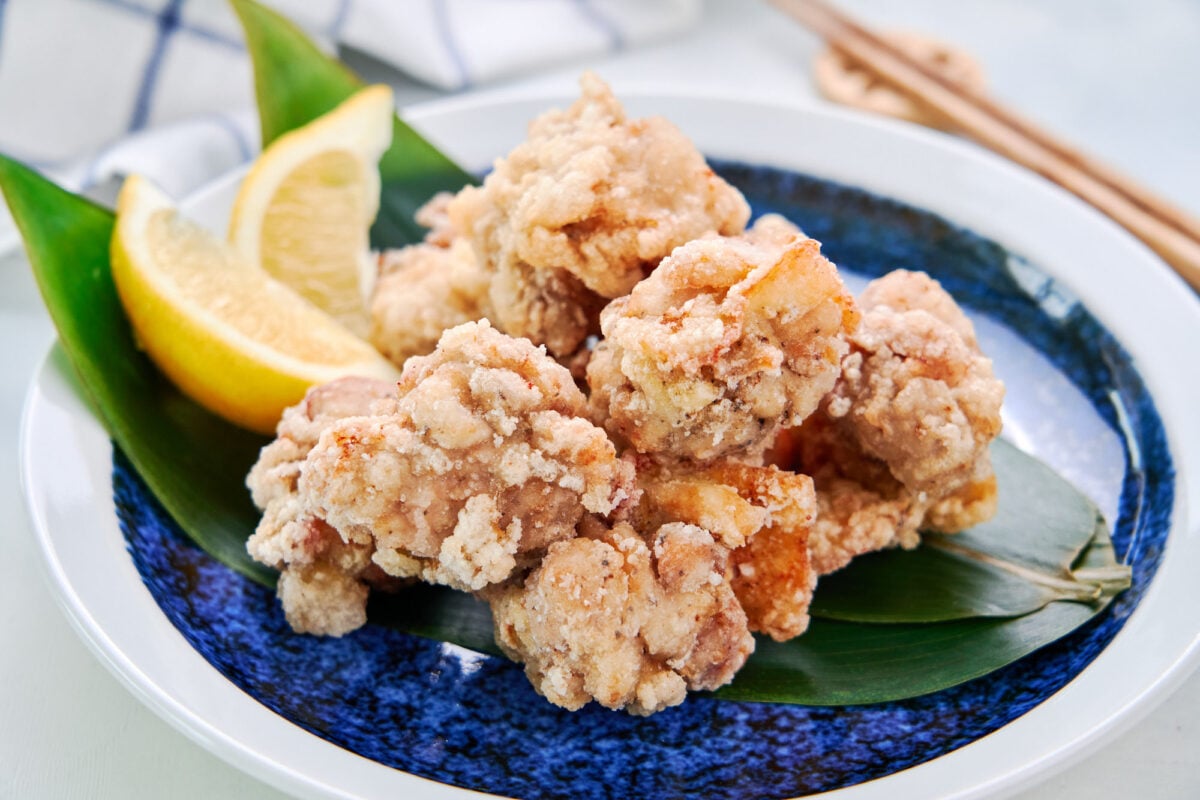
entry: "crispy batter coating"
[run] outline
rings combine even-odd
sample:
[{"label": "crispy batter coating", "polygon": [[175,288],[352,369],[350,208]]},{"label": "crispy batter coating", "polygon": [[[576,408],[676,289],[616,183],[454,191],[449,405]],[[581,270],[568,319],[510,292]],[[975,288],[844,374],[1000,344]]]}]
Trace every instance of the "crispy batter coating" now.
[{"label": "crispy batter coating", "polygon": [[768,447],[781,427],[795,425],[809,415],[833,386],[847,345],[842,333],[855,325],[858,313],[833,264],[820,255],[819,245],[776,216],[759,222],[746,236],[702,238],[680,246],[627,296],[613,301],[600,316],[604,337],[593,353],[587,372],[594,418],[603,421],[608,431],[640,452],[668,459],[710,460],[726,456],[754,457]]},{"label": "crispy batter coating", "polygon": [[388,583],[369,560],[373,549],[368,541],[344,541],[337,531],[307,509],[297,493],[302,464],[324,429],[340,418],[385,411],[395,403],[396,389],[392,382],[350,376],[312,389],[301,402],[285,411],[277,428],[277,438],[265,447],[246,479],[254,502],[265,513],[246,547],[253,558],[282,571],[277,589],[286,617],[295,631],[337,636],[363,625],[369,582],[382,588]]},{"label": "crispy batter coating", "polygon": [[567,371],[527,341],[502,335],[483,320],[447,330],[433,354],[410,359],[404,366],[394,413],[342,419],[326,429],[306,459],[298,483],[304,502],[347,539],[373,541],[373,562],[391,576],[417,578],[475,591],[510,577],[514,571],[536,559],[551,542],[571,537],[584,511],[607,515],[632,496],[632,467],[619,460],[604,432],[585,419],[585,399]]},{"label": "crispy batter coating", "polygon": [[438,192],[420,208],[414,214],[415,221],[428,229],[424,241],[429,244],[441,247],[449,247],[453,241],[461,235],[460,231],[456,228],[451,219],[448,210],[454,194],[449,192]]},{"label": "crispy batter coating", "polygon": [[682,464],[664,467],[645,459],[639,462],[638,483],[644,494],[634,514],[643,528],[673,520],[696,525],[710,531],[716,540],[733,549],[732,587],[747,616],[750,629],[783,642],[806,631],[809,621],[808,611],[818,575],[810,566],[809,532],[818,512],[812,478],[769,467],[752,466],[732,461],[720,461],[704,467]]},{"label": "crispy batter coating", "polygon": [[545,558],[523,583],[511,583],[489,594],[499,646],[513,659],[523,663],[533,686],[551,702],[574,711],[593,699],[607,708],[645,715],[682,702],[687,690],[715,689],[729,681],[755,648],[744,614],[729,584],[728,552],[704,529],[681,523],[664,524],[646,541],[626,522],[550,546]]},{"label": "crispy batter coating", "polygon": [[857,555],[890,546],[915,547],[921,527],[951,533],[988,519],[995,511],[996,487],[987,447],[999,432],[1003,384],[993,375],[991,363],[979,350],[972,325],[947,292],[925,274],[900,270],[873,281],[859,298],[864,317],[850,338],[851,350],[843,361],[843,374],[819,411],[794,434],[796,457],[791,463],[814,477],[821,511],[810,540],[814,565],[822,575],[840,568]]},{"label": "crispy batter coating", "polygon": [[480,262],[493,277],[491,298],[498,327],[511,335],[527,337],[559,356],[569,355],[592,332],[603,300],[624,295],[675,247],[710,231],[731,234],[742,231],[750,212],[740,193],[712,172],[692,143],[672,124],[661,118],[629,119],[605,83],[590,72],[581,78],[582,97],[566,110],[552,110],[531,122],[528,140],[498,161],[482,186],[465,188],[449,205],[450,222],[471,239]]},{"label": "crispy batter coating", "polygon": [[818,512],[809,537],[811,567],[819,576],[842,568],[858,555],[894,546],[913,548],[919,543],[918,529],[921,523],[923,507],[888,471],[884,463],[865,455],[857,445],[834,426],[822,411],[818,411],[799,428],[788,432],[790,457],[782,462],[791,468],[804,470],[812,475],[815,484]]},{"label": "crispy batter coating", "polygon": [[828,401],[828,414],[860,444],[866,453],[885,462],[896,479],[912,491],[934,491],[960,487],[975,474],[977,458],[999,432],[1003,384],[994,377],[990,360],[980,354],[971,323],[938,283],[923,273],[898,270],[872,282],[862,294],[863,322],[851,336],[851,352],[844,361],[843,374]]},{"label": "crispy batter coating", "polygon": [[974,475],[963,485],[934,500],[926,511],[922,523],[923,529],[943,533],[956,533],[988,520],[996,513],[998,502],[998,486],[989,456],[978,459]]},{"label": "crispy batter coating", "polygon": [[523,263],[514,263],[490,273],[489,295],[497,327],[514,336],[525,337],[538,344],[543,344],[555,356],[565,358],[576,352],[587,337],[599,333],[599,315],[606,302],[603,297],[587,289],[577,277],[566,270],[557,268],[538,269]]},{"label": "crispy batter coating", "polygon": [[384,355],[399,366],[412,356],[425,355],[433,351],[443,332],[460,324],[486,318],[492,314],[488,298],[489,278],[478,266],[470,244],[461,238],[452,240],[445,246],[425,243],[383,252],[380,256],[380,275],[374,290],[370,307],[371,322],[368,340]]},{"label": "crispy batter coating", "polygon": [[422,244],[382,254],[372,305],[371,342],[404,369],[398,384],[353,377],[315,388],[283,417],[246,481],[264,517],[246,546],[254,558],[281,570],[277,595],[296,631],[339,636],[364,624],[368,591],[418,579],[476,593],[491,605],[497,642],[549,701],[573,711],[590,702],[644,716],[681,702],[689,690],[711,690],[729,682],[754,650],[753,630],[783,641],[805,632],[817,578],[874,549],[916,546],[920,530],[958,531],[994,513],[997,488],[986,448],[999,431],[1003,387],[980,351],[972,324],[946,292],[925,274],[899,271],[871,283],[856,304],[818,244],[780,216],[767,215],[743,233],[749,210],[741,195],[712,172],[689,141],[662,118],[630,120],[604,83],[589,73],[579,102],[533,121],[527,141],[498,162],[483,186],[434,197],[416,216],[430,231]]},{"label": "crispy batter coating", "polygon": [[347,377],[310,389],[300,403],[285,410],[276,429],[276,439],[264,447],[246,479],[254,502],[260,508],[266,508],[272,501],[295,493],[300,466],[324,429],[335,420],[345,417],[368,414],[377,408],[387,408],[396,396],[396,385],[391,381],[362,377]]}]

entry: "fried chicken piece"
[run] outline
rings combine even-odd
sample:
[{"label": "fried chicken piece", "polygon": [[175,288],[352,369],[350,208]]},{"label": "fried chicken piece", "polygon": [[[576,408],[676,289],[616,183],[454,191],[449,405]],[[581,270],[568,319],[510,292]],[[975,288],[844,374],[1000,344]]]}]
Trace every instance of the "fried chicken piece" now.
[{"label": "fried chicken piece", "polygon": [[523,263],[504,265],[490,274],[489,295],[497,327],[514,336],[523,337],[544,346],[556,357],[567,358],[577,351],[587,338],[599,332],[598,314],[607,302],[603,297],[587,289],[577,277],[564,269],[554,268],[538,269]]},{"label": "fried chicken piece", "polygon": [[647,541],[627,523],[619,522],[610,529],[602,526],[590,534],[552,544],[540,565],[522,583],[508,584],[489,593],[498,643],[510,658],[522,663],[534,687],[552,703],[574,711],[593,700],[609,708],[645,716],[683,701],[687,690],[712,690],[730,681],[755,647],[745,616],[729,584],[729,553],[702,528],[677,522],[659,527]]},{"label": "fried chicken piece", "polygon": [[491,298],[497,327],[511,335],[527,337],[559,356],[569,355],[596,327],[596,318],[605,301],[626,294],[675,247],[710,231],[731,234],[742,231],[750,212],[740,193],[713,173],[692,143],[673,125],[662,118],[630,119],[603,80],[588,72],[581,79],[582,97],[566,110],[552,110],[531,122],[527,141],[498,161],[481,187],[467,187],[448,205],[451,223],[471,239],[480,262],[492,278]]},{"label": "fried chicken piece", "polygon": [[789,438],[790,458],[781,462],[789,469],[799,469],[811,474],[816,488],[817,517],[810,530],[809,551],[811,568],[819,575],[828,574],[846,565],[856,556],[893,546],[912,548],[919,543],[918,529],[922,521],[924,506],[892,476],[883,462],[865,455],[855,443],[833,425],[823,411],[817,411],[800,428],[785,432],[782,438]]},{"label": "fried chicken piece", "polygon": [[660,466],[645,460],[639,463],[638,482],[643,494],[635,512],[640,529],[673,520],[696,525],[709,531],[722,544],[733,549],[732,587],[746,614],[750,630],[767,634],[779,642],[802,634],[809,625],[808,611],[818,575],[809,564],[809,530],[816,517],[817,505],[812,479],[775,468],[754,466],[724,460],[702,468],[691,465]]},{"label": "fried chicken piece", "polygon": [[828,413],[869,455],[884,461],[895,478],[911,490],[940,493],[963,486],[977,472],[976,462],[1001,428],[1000,409],[1004,393],[1003,384],[994,377],[991,361],[980,353],[970,321],[937,282],[923,273],[898,270],[870,283],[859,300],[864,313],[861,325],[851,336],[851,352],[844,361],[843,374],[828,401]]},{"label": "fried chicken piece", "polygon": [[814,476],[821,510],[810,540],[814,565],[822,575],[840,568],[858,554],[893,546],[916,547],[921,527],[951,533],[985,520],[995,512],[996,488],[987,447],[999,432],[1004,385],[993,375],[991,363],[979,350],[971,322],[938,283],[924,274],[900,270],[873,281],[861,295],[862,323],[849,338],[851,349],[843,361],[843,373],[818,412],[795,433],[793,467]]},{"label": "fried chicken piece", "polygon": [[306,459],[299,479],[299,491],[306,505],[350,541],[373,541],[372,560],[387,573],[474,591],[509,578],[516,569],[533,563],[552,542],[575,536],[575,526],[584,513],[609,514],[633,495],[633,467],[618,459],[612,442],[585,418],[586,400],[564,368],[526,340],[504,336],[484,320],[447,330],[432,355],[408,359],[399,382],[399,395],[393,413],[343,419],[326,429]]},{"label": "fried chicken piece", "polygon": [[380,352],[400,367],[409,357],[431,353],[443,332],[457,325],[493,316],[488,296],[490,279],[475,259],[473,249],[450,220],[447,208],[454,195],[440,191],[416,212],[415,221],[429,229],[423,243],[381,252],[378,257],[379,276],[372,293],[368,339]]},{"label": "fried chicken piece", "polygon": [[974,474],[963,486],[932,502],[925,514],[922,525],[925,530],[950,534],[962,531],[988,520],[996,513],[998,501],[998,490],[996,478],[990,460],[990,454],[977,460]]},{"label": "fried chicken piece", "polygon": [[340,418],[387,411],[396,401],[396,388],[393,382],[359,377],[348,377],[310,389],[301,402],[285,411],[277,427],[277,438],[265,447],[246,479],[254,502],[265,514],[247,544],[248,553],[258,561],[281,571],[277,589],[288,623],[297,631],[338,636],[363,625],[369,583],[385,589],[391,584],[370,560],[373,549],[369,541],[344,541],[338,532],[303,506],[297,487],[302,465],[324,429]]},{"label": "fried chicken piece", "polygon": [[847,345],[842,334],[856,324],[858,313],[833,264],[820,255],[819,245],[779,217],[770,217],[760,221],[745,237],[706,237],[679,247],[625,297],[613,301],[600,316],[604,337],[593,353],[587,372],[594,418],[604,423],[609,432],[640,452],[667,459],[709,460],[731,456],[753,458],[768,447],[782,427],[796,425],[813,411],[836,380]]},{"label": "fried chicken piece", "polygon": [[345,377],[310,389],[300,403],[285,410],[276,429],[276,439],[263,448],[246,481],[254,502],[260,508],[266,508],[272,501],[295,494],[300,466],[324,429],[335,420],[349,416],[363,415],[388,408],[396,398],[396,384],[390,381],[364,377]]},{"label": "fried chicken piece", "polygon": [[417,223],[429,229],[424,238],[425,243],[441,247],[449,247],[453,241],[462,234],[453,223],[448,212],[450,202],[454,199],[454,193],[442,191],[437,193],[415,212],[414,218]]},{"label": "fried chicken piece", "polygon": [[469,243],[459,237],[444,246],[424,243],[382,253],[380,257],[380,275],[374,290],[370,307],[371,322],[368,340],[384,355],[400,367],[411,356],[426,355],[434,350],[443,332],[457,325],[493,316],[488,298],[489,278],[479,267]]}]

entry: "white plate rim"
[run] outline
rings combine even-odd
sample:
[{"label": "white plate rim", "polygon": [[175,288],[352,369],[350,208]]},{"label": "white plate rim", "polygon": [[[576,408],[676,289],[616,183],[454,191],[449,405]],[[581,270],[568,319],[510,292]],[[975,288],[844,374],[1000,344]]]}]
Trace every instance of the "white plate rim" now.
[{"label": "white plate rim", "polygon": [[[1054,268],[1133,355],[1162,414],[1177,470],[1176,500],[1167,552],[1153,586],[1118,638],[1072,684],[1022,717],[989,736],[925,764],[871,782],[831,792],[830,796],[865,800],[918,790],[926,796],[972,798],[1011,793],[1082,756],[1135,721],[1183,680],[1197,664],[1200,629],[1195,625],[1187,637],[1171,637],[1171,650],[1156,659],[1152,676],[1134,692],[1115,696],[1100,715],[1079,716],[1078,695],[1086,677],[1112,665],[1129,640],[1153,625],[1151,611],[1180,594],[1180,554],[1195,555],[1200,547],[1200,530],[1188,514],[1197,507],[1196,464],[1197,425],[1179,413],[1198,382],[1171,382],[1159,366],[1168,356],[1153,348],[1155,331],[1138,330],[1132,320],[1166,321],[1166,333],[1200,329],[1200,310],[1189,290],[1146,248],[1094,211],[1031,174],[962,143],[937,134],[837,110],[700,95],[636,93],[625,98],[632,113],[661,113],[673,119],[672,109],[698,103],[744,115],[775,114],[796,122],[808,118],[871,138],[880,136],[940,154],[969,170],[979,170],[1056,208],[1074,225],[1095,230],[1135,268],[1093,282],[1077,269],[1060,269],[1052,254],[1062,252],[1033,235],[995,228],[1012,224],[944,206],[945,198],[886,180],[855,180],[852,175],[806,168],[809,172],[867,188],[935,212]],[[298,765],[271,758],[213,722],[204,710],[179,701],[118,644],[76,591],[74,576],[65,569],[48,519],[45,486],[39,479],[36,451],[44,431],[48,384],[55,368],[47,361],[31,387],[21,427],[21,475],[26,502],[53,586],[75,627],[109,669],[142,700],[186,734],[231,763],[283,789],[314,797],[375,796],[344,791],[346,786]],[[341,750],[258,707],[283,727],[271,733],[285,736],[288,728],[318,750],[333,749],[350,760],[331,756],[317,758],[385,782],[390,792],[402,785],[427,797],[458,797],[474,794],[389,769]],[[439,123],[458,114],[494,113],[499,109],[538,110],[563,98],[539,94],[439,101],[405,113],[414,126],[435,134]],[[1156,316],[1113,313],[1105,297],[1115,296],[1145,304],[1157,297]],[[241,694],[171,629],[182,647],[199,662],[199,672],[210,671],[214,690]],[[1041,726],[1054,730],[1053,742],[1035,735],[1038,723],[1061,713],[1076,724]],[[753,154],[701,142],[707,153],[753,161]],[[79,435],[105,438],[97,423],[88,416]],[[98,498],[111,504],[111,487]],[[158,608],[144,588],[145,601]]]}]

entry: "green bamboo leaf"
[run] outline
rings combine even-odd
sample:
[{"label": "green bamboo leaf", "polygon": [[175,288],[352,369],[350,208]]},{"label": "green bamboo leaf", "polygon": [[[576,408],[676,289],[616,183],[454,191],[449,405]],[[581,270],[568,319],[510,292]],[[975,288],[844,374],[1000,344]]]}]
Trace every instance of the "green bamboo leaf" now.
[{"label": "green bamboo leaf", "polygon": [[244,542],[259,517],[242,482],[264,439],[220,420],[181,394],[137,348],[112,280],[109,264],[109,246],[114,220],[112,213],[61,188],[20,163],[0,155],[0,188],[22,235],[32,269],[64,349],[103,425],[174,519],[208,553],[246,576],[272,586],[275,574],[249,559]]},{"label": "green bamboo leaf", "polygon": [[[1055,601],[1040,604],[1034,612],[1013,618],[983,614],[971,618],[941,614],[933,601],[958,601],[953,592],[930,592],[929,615],[947,621],[880,624],[815,618],[806,634],[783,644],[758,636],[756,650],[732,683],[713,694],[724,699],[828,706],[876,703],[911,698],[957,685],[1008,665],[1069,633],[1102,611],[1117,593],[1128,587],[1128,569],[1117,567],[1119,579],[1106,582],[1091,602]],[[374,622],[494,655],[490,609],[481,602],[441,587],[420,587],[412,602],[405,602],[405,594],[385,600],[373,600],[370,619]],[[1095,526],[1071,565],[1079,573],[1108,574],[1116,562],[1106,525]],[[1003,496],[1002,505],[1024,506],[1033,498],[1019,493],[1034,484],[1013,473],[1027,470],[1029,475],[1040,476],[1045,467],[1028,456],[998,458],[997,471],[1011,491]],[[919,551],[895,551],[894,568],[901,573],[910,572],[908,562],[920,562],[924,555]],[[871,596],[885,597],[892,582],[890,573],[869,574],[885,585],[860,587]],[[1047,561],[1060,543],[1054,540],[1037,555],[1021,554],[1026,560]],[[995,535],[1026,536],[1025,532],[998,530]],[[986,597],[969,605],[988,608]],[[982,583],[981,588],[996,588],[997,583]],[[1065,498],[1067,504],[1078,504],[1078,498]],[[947,570],[948,580],[958,580]]]},{"label": "green bamboo leaf", "polygon": [[[961,608],[966,591],[963,584],[925,601],[927,618],[950,620],[929,624],[895,623],[886,625],[818,619],[806,635],[783,645],[764,640],[734,683],[716,694],[724,698],[824,705],[877,702],[925,694],[985,674],[1061,637],[1098,613],[1129,580],[1116,564],[1105,526],[1093,523],[1094,536],[1081,538],[1080,520],[1094,511],[1077,493],[1045,496],[1046,473],[1015,452],[996,460],[1004,491],[997,531],[978,530],[952,539],[958,550],[942,546],[886,556],[907,559],[942,559],[943,576],[952,564],[964,573],[984,568],[992,587],[1004,582],[1006,594],[1017,595],[1011,579],[1042,575],[1100,586],[1099,596],[1092,602],[1042,602],[1044,586],[1033,586],[1035,612],[1012,618],[986,618],[991,600],[966,602],[967,611],[928,610],[932,603]],[[0,186],[22,232],[33,269],[68,356],[105,426],[163,505],[196,544],[227,565],[268,586],[275,575],[249,559],[243,546],[258,517],[241,482],[264,441],[209,414],[179,393],[137,349],[110,277],[108,249],[113,222],[111,213],[65,191],[13,161],[0,157]],[[249,0],[234,0],[255,56],[265,141],[326,111],[360,85],[349,73],[317,50],[287,22]],[[423,586],[372,599],[371,621],[483,652],[496,653],[488,607],[475,598],[440,587]],[[457,189],[466,175],[413,133],[403,134],[385,159],[385,211],[375,233],[379,244],[395,246],[419,237],[410,213],[436,189]],[[873,589],[860,582],[856,592],[894,602],[896,591],[893,575]],[[1039,547],[1046,526],[1062,525],[1072,534],[1049,536],[1047,547]],[[406,221],[393,224],[385,217],[402,213]],[[999,605],[1012,612],[1008,596]]]},{"label": "green bamboo leaf", "polygon": [[[288,19],[252,0],[230,0],[243,26],[247,47],[254,67],[256,95],[264,147],[281,135],[326,113],[365,84],[341,63],[321,52],[313,42]],[[394,121],[393,142],[379,164],[384,185],[379,214],[370,234],[374,247],[394,247],[419,241],[426,232],[413,221],[414,212],[438,191],[455,191],[476,180],[436,148],[397,116]]]},{"label": "green bamboo leaf", "polygon": [[952,536],[926,535],[922,546],[913,552],[887,551],[856,559],[850,566],[821,580],[814,598],[812,615],[829,619],[882,623],[932,622],[980,617],[1014,617],[1027,614],[1059,600],[1093,603],[1129,584],[1130,570],[1113,559],[1085,570],[1074,569],[1084,548],[1099,537],[1107,541],[1107,526],[1095,505],[1058,474],[1005,441],[997,441],[992,449],[1001,500],[996,517],[968,531]]},{"label": "green bamboo leaf", "polygon": [[[272,584],[274,575],[248,559],[243,544],[258,519],[241,482],[264,440],[221,421],[179,394],[137,349],[111,281],[107,255],[113,220],[107,211],[65,191],[17,163],[0,157],[0,184],[24,237],[31,262],[66,352],[106,427],[171,515],[196,544],[227,565],[266,585]],[[926,624],[874,624],[817,619],[807,634],[784,645],[764,640],[733,683],[716,694],[722,698],[822,705],[881,702],[915,696],[957,684],[1006,665],[1070,632],[1099,612],[1126,581],[1107,581],[1096,603],[1052,602],[1032,614],[1010,619],[973,618]],[[488,607],[474,598],[440,587],[414,587],[392,597],[379,597],[372,602],[371,621],[487,653],[496,653]],[[1001,508],[1035,507],[1038,500],[1020,492],[1046,479],[1023,458],[999,459],[996,466],[1007,489]],[[1101,526],[1073,564],[1076,574],[1105,576],[1115,563],[1106,528]],[[1047,552],[1033,553],[1036,548],[1008,548],[1028,563],[1053,564],[1075,549],[1056,543]],[[1030,531],[996,531],[1009,542],[1037,538],[1036,527]],[[1028,482],[1010,473],[1026,469],[1039,479]],[[894,554],[899,558],[922,558],[919,551]]]},{"label": "green bamboo leaf", "polygon": [[[718,698],[828,706],[865,704],[908,699],[955,686],[1002,668],[1065,636],[1101,612],[1121,590],[1128,587],[1128,580],[1109,583],[1094,602],[1054,601],[1032,613],[1014,618],[973,618],[921,624],[871,624],[815,618],[804,636],[782,644],[758,636],[755,653],[731,684],[714,693]],[[1076,563],[1106,569],[1114,562],[1112,545],[1106,527],[1099,527]]]},{"label": "green bamboo leaf", "polygon": [[394,594],[372,593],[368,609],[368,618],[370,622],[398,629],[408,633],[457,645],[473,651],[494,655],[503,655],[494,640],[494,626],[489,606],[473,595],[439,586],[424,584],[416,584]]},{"label": "green bamboo leaf", "polygon": [[[1035,613],[1014,619],[966,619],[939,623],[878,625],[817,619],[801,637],[781,644],[759,635],[754,653],[729,685],[711,694],[720,699],[825,706],[870,704],[911,698],[948,688],[995,671],[1070,633],[1095,615],[1101,608],[1073,602],[1054,602]],[[420,586],[389,598],[372,598],[370,621],[489,654],[499,654],[492,637],[492,620],[486,603],[442,587]]]},{"label": "green bamboo leaf", "polygon": [[248,52],[252,59],[262,144],[264,148],[284,133],[304,125],[335,107],[364,85],[345,65],[323,53],[299,28],[276,12],[252,0],[231,0],[231,4],[242,25]]},{"label": "green bamboo leaf", "polygon": [[954,686],[997,670],[1070,633],[1098,613],[1090,606],[1078,603],[1055,602],[1032,614],[1013,619],[969,619],[930,624],[871,625],[830,620],[814,620],[806,634],[785,644],[757,636],[755,653],[731,683],[713,694],[722,699],[827,706],[868,704],[913,698]]}]

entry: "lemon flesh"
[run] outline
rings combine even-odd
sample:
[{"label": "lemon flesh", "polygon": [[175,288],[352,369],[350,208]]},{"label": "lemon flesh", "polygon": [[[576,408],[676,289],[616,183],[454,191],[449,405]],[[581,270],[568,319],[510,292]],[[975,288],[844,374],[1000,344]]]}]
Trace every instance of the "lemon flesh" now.
[{"label": "lemon flesh", "polygon": [[207,231],[179,216],[166,197],[142,178],[128,179],[118,200],[117,219],[112,246],[113,279],[140,344],[157,366],[190,398],[232,422],[263,433],[271,433],[284,408],[299,401],[310,386],[350,374],[395,379],[396,369],[367,344],[313,305],[254,265],[247,263]]},{"label": "lemon flesh", "polygon": [[365,88],[325,115],[276,139],[258,158],[242,183],[230,219],[229,240],[235,251],[330,314],[358,335],[365,335],[369,326],[367,303],[376,270],[369,252],[369,228],[378,210],[380,185],[377,162],[391,142],[394,113],[392,90],[384,85]]},{"label": "lemon flesh", "polygon": [[263,269],[350,327],[360,328],[360,320],[365,319],[361,254],[368,250],[367,229],[362,220],[369,218],[365,201],[357,187],[362,184],[363,162],[345,151],[331,151],[313,157],[296,168],[277,190],[262,220],[260,260]]}]

